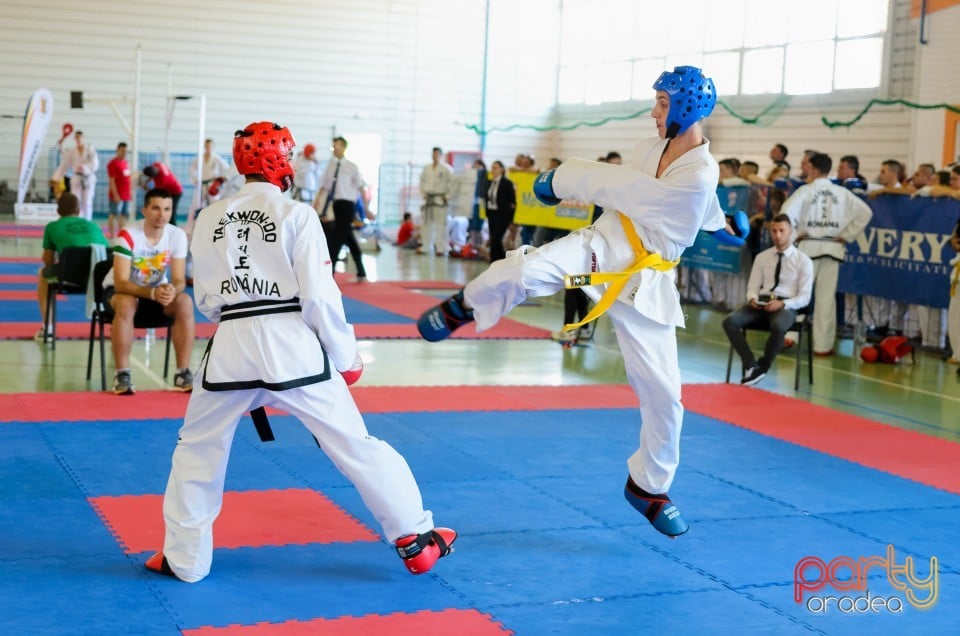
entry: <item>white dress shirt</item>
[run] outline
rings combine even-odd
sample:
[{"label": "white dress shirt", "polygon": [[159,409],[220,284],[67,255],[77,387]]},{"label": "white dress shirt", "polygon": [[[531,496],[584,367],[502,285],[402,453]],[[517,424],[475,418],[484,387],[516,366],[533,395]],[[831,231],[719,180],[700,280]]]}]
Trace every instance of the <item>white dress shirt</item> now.
[{"label": "white dress shirt", "polygon": [[[747,301],[756,300],[760,294],[771,294],[783,301],[786,308],[796,310],[809,305],[814,278],[814,271],[812,259],[791,244],[783,253],[782,260],[778,255],[776,247],[769,248],[759,253],[754,260],[747,286]],[[778,284],[774,287],[777,261],[781,260],[781,269]]]},{"label": "white dress shirt", "polygon": [[500,180],[500,177],[492,180],[489,186],[487,196],[487,210],[498,210],[497,197]]},{"label": "white dress shirt", "polygon": [[[358,166],[345,157],[339,159],[332,157],[327,165],[322,181],[322,188],[328,192],[333,191],[333,200],[347,200],[355,203],[360,197],[362,190],[366,185],[360,174]],[[337,175],[335,187],[333,182],[335,173]],[[338,162],[340,167],[337,173]]]}]

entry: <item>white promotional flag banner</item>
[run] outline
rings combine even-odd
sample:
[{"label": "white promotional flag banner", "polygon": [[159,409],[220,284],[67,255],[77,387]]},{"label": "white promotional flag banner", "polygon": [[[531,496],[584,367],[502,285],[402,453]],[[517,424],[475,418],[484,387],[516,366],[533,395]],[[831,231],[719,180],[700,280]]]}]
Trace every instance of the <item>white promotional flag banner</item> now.
[{"label": "white promotional flag banner", "polygon": [[28,190],[31,179],[39,157],[41,147],[53,114],[54,101],[51,93],[46,89],[38,89],[28,102],[24,119],[20,157],[17,203],[22,203]]}]

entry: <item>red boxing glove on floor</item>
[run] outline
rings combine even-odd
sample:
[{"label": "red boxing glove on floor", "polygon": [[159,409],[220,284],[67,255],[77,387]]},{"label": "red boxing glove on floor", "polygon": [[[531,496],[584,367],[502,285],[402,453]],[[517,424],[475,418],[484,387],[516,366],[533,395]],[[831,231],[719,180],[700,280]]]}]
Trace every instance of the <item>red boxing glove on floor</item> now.
[{"label": "red boxing glove on floor", "polygon": [[363,362],[359,354],[357,354],[352,366],[347,370],[340,372],[348,386],[356,383],[361,377],[363,370]]}]

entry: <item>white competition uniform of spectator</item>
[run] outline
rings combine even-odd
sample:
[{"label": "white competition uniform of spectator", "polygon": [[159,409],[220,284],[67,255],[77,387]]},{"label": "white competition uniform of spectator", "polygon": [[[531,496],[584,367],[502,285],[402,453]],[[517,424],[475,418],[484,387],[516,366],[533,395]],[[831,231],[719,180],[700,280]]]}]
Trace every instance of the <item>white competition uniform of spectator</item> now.
[{"label": "white competition uniform of spectator", "polygon": [[311,204],[318,191],[321,173],[320,168],[320,164],[315,158],[308,158],[302,153],[295,159],[294,166],[294,188],[293,192],[299,201]]},{"label": "white competition uniform of spectator", "polygon": [[[202,181],[200,191],[200,209],[205,208],[223,196],[223,183],[234,173],[227,162],[218,154],[212,152],[203,161],[201,177]],[[191,182],[196,186],[197,162],[197,157],[192,162],[190,168]],[[210,189],[214,182],[220,178],[224,181],[215,186],[216,194],[211,194]]]},{"label": "white competition uniform of spectator", "polygon": [[813,325],[813,345],[816,352],[826,353],[833,350],[836,333],[836,304],[835,295],[840,264],[845,257],[845,243],[855,240],[872,218],[872,211],[866,203],[842,186],[835,185],[827,177],[820,177],[797,189],[783,204],[781,212],[787,214],[799,234],[805,235],[797,247],[814,261],[815,272],[814,295],[815,305]]},{"label": "white competition uniform of spectator", "polygon": [[424,202],[421,234],[423,247],[427,250],[432,248],[436,254],[446,253],[447,206],[453,179],[452,169],[440,160],[436,165],[429,164],[423,168],[419,181],[420,193]]},{"label": "white competition uniform of spectator", "polygon": [[92,220],[93,212],[93,203],[97,178],[96,173],[99,167],[99,159],[96,149],[89,143],[85,143],[82,153],[74,146],[63,151],[61,162],[50,179],[54,181],[61,181],[67,172],[73,172],[70,181],[70,191],[77,196],[80,202],[80,216],[88,220]]},{"label": "white competition uniform of spectator", "polygon": [[450,251],[459,252],[467,242],[469,220],[472,215],[477,183],[477,171],[467,164],[463,172],[454,174],[451,180],[449,215],[447,219],[447,234]]}]

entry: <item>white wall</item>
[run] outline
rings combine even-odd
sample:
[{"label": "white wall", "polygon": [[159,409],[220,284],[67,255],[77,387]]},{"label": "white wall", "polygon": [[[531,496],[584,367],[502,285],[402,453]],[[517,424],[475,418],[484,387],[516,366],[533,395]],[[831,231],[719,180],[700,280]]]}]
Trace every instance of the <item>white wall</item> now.
[{"label": "white wall", "polygon": [[[947,103],[960,107],[960,77],[955,70],[960,56],[960,5],[933,13],[927,16],[925,33],[928,44],[918,47],[916,71],[917,102],[927,104]],[[931,162],[938,166],[942,163],[943,145],[944,110],[917,110],[912,113],[912,125],[914,134],[911,140],[912,156],[920,162]],[[960,156],[953,155],[952,161],[960,160]]]},{"label": "white wall", "polygon": [[[860,158],[862,174],[872,180],[879,172],[882,161],[891,158],[907,162],[909,171],[914,167],[915,157],[911,150],[913,111],[903,106],[875,106],[856,124],[850,127],[829,128],[821,122],[821,116],[833,121],[847,121],[856,116],[872,97],[912,99],[916,75],[913,62],[917,47],[917,22],[909,19],[910,0],[891,0],[890,56],[884,72],[887,89],[879,91],[846,91],[840,94],[811,97],[781,98],[782,103],[774,96],[727,98],[734,111],[747,118],[756,116],[776,102],[775,108],[755,125],[745,124],[718,105],[706,128],[713,154],[718,158],[732,157],[758,162],[762,174],[773,165],[767,155],[774,143],[784,143],[790,150],[789,161],[797,172],[803,149],[814,149],[831,154],[836,165],[841,155],[854,154]],[[592,159],[610,150],[631,151],[637,139],[656,132],[648,112],[628,121],[610,123],[598,128],[585,126],[564,134],[557,150],[561,157],[578,156]],[[593,109],[566,109],[556,114],[558,124],[565,125],[579,121],[597,121],[611,115],[626,116],[652,106],[652,100]],[[941,143],[938,128],[936,142]],[[943,111],[936,111],[941,121]]]},{"label": "white wall", "polygon": [[[86,132],[87,140],[103,151],[128,138],[108,106],[89,103],[94,98],[134,97],[136,46],[142,46],[140,151],[162,151],[170,69],[174,95],[207,95],[207,135],[216,140],[218,151],[229,154],[234,131],[252,121],[273,120],[288,126],[301,146],[312,141],[325,150],[333,133],[382,135],[384,171],[395,181],[406,182],[402,175],[429,160],[431,147],[438,144],[446,150],[479,150],[481,138],[466,125],[479,123],[483,74],[484,3],[437,0],[352,0],[345,2],[310,0],[187,0],[104,2],[97,0],[5,0],[0,6],[0,114],[12,117],[0,119],[0,179],[16,184],[22,116],[30,95],[39,87],[50,89],[57,104],[45,145],[53,146],[65,121]],[[544,123],[555,91],[555,72],[531,72],[551,64],[557,29],[541,16],[538,29],[530,30],[532,16],[556,14],[557,0],[535,0],[517,8],[506,0],[492,0],[491,31],[496,32],[488,77],[487,123]],[[198,146],[198,99],[177,102],[170,141],[171,152],[193,152]],[[487,141],[488,157],[507,159],[520,150],[536,150],[536,133],[506,136],[491,134]],[[70,90],[83,90],[87,104],[83,110],[69,110]],[[36,176],[39,184],[47,181],[47,163],[41,160]],[[396,192],[385,192],[385,209],[398,204]],[[132,105],[119,105],[130,122]],[[527,88],[537,88],[538,99],[530,100]]]}]

